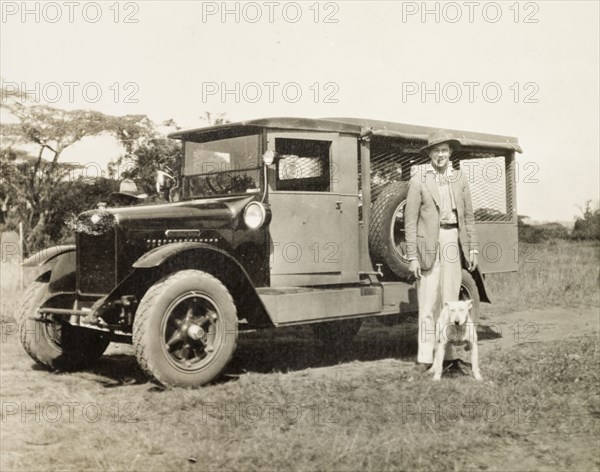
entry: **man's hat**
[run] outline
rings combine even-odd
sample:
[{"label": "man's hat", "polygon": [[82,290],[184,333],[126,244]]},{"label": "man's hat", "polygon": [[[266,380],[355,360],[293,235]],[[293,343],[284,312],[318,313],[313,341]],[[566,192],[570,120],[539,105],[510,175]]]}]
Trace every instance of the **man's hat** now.
[{"label": "man's hat", "polygon": [[428,135],[428,144],[418,151],[422,153],[427,153],[433,147],[440,144],[444,143],[448,143],[452,149],[456,149],[460,145],[460,141],[452,136],[450,133],[444,130],[439,130]]},{"label": "man's hat", "polygon": [[110,195],[120,196],[118,195],[125,196],[141,199],[145,199],[149,196],[147,194],[139,190],[133,180],[129,179],[125,179],[120,183],[119,192],[114,192]]}]

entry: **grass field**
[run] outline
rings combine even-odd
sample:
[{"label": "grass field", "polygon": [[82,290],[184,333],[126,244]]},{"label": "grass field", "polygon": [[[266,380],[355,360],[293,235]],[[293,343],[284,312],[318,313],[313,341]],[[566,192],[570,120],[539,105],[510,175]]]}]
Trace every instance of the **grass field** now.
[{"label": "grass field", "polygon": [[[371,471],[406,470],[599,470],[600,462],[597,451],[600,434],[600,384],[597,311],[599,245],[559,243],[535,246],[537,263],[522,261],[520,273],[489,276],[487,282],[498,304],[484,306],[492,320],[507,320],[516,309],[540,323],[540,342],[529,343],[482,341],[482,366],[485,382],[477,383],[466,377],[447,375],[439,384],[413,368],[416,339],[413,326],[388,328],[369,320],[354,341],[339,351],[325,352],[315,346],[308,327],[244,334],[226,377],[217,383],[197,390],[162,389],[147,381],[137,366],[130,346],[117,345],[90,371],[56,375],[37,368],[20,347],[12,318],[18,299],[16,272],[3,272],[0,384],[1,389],[0,466],[1,471],[73,470],[155,471],[174,470],[295,470]],[[567,319],[563,312],[583,326],[569,332],[556,324]],[[552,342],[542,336],[545,329],[555,330]],[[585,323],[579,321],[586,310]]]},{"label": "grass field", "polygon": [[493,300],[492,305],[483,305],[484,310],[495,313],[549,306],[600,306],[600,294],[598,289],[600,282],[600,246],[597,242],[589,243],[555,240],[539,244],[519,244],[519,269],[518,273],[491,274],[486,277],[486,286],[490,290]]}]

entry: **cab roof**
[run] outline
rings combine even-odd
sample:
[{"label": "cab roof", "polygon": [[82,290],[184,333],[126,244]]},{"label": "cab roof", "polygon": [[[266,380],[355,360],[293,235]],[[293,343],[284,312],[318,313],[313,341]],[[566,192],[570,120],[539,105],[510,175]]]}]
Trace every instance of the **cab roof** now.
[{"label": "cab roof", "polygon": [[[415,141],[426,145],[428,135],[439,130],[439,128],[359,118],[342,117],[338,118],[322,118],[318,119],[287,117],[276,117],[243,121],[176,132],[169,135],[169,138],[194,141],[201,140],[206,135],[226,133],[236,128],[260,129],[295,130],[301,131],[332,132],[359,135],[370,135],[393,139],[399,139]],[[492,134],[460,130],[446,129],[451,134],[460,142],[462,146],[503,149],[522,152],[516,137],[512,137]]]}]

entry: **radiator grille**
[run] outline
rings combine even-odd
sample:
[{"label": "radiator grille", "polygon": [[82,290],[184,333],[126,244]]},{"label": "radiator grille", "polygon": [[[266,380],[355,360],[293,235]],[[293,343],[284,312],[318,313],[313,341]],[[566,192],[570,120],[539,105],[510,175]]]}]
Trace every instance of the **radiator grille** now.
[{"label": "radiator grille", "polygon": [[115,252],[115,230],[112,228],[105,233],[100,235],[96,235],[85,233],[78,233],[77,238],[77,243],[78,289],[81,293],[98,294],[104,294],[110,292],[116,283],[116,272],[117,268]]},{"label": "radiator grille", "polygon": [[212,245],[216,247],[222,247],[223,243],[222,238],[216,235],[209,237],[187,238],[146,238],[145,240],[146,250],[152,249],[163,245],[168,244],[184,242],[194,242],[207,243]]}]

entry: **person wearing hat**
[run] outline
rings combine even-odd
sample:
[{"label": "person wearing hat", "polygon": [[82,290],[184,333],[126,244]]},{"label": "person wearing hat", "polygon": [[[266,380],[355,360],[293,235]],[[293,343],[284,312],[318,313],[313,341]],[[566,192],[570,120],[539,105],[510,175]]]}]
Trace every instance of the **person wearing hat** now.
[{"label": "person wearing hat", "polygon": [[138,189],[134,181],[130,179],[124,179],[120,184],[118,192],[114,192],[110,194],[112,204],[118,206],[129,206],[138,204],[148,197],[148,195]]},{"label": "person wearing hat", "polygon": [[[419,310],[418,345],[417,363],[425,370],[432,365],[435,345],[435,324],[440,315],[444,302],[458,300],[462,276],[462,260],[466,262],[468,270],[473,271],[477,265],[477,244],[472,203],[467,176],[459,170],[453,169],[450,159],[454,150],[460,146],[460,142],[447,132],[439,131],[428,137],[428,144],[420,150],[429,157],[430,161],[411,177],[404,214],[406,246],[409,263],[409,270],[416,279]],[[446,363],[459,359],[454,346],[450,345],[445,356]]]}]

